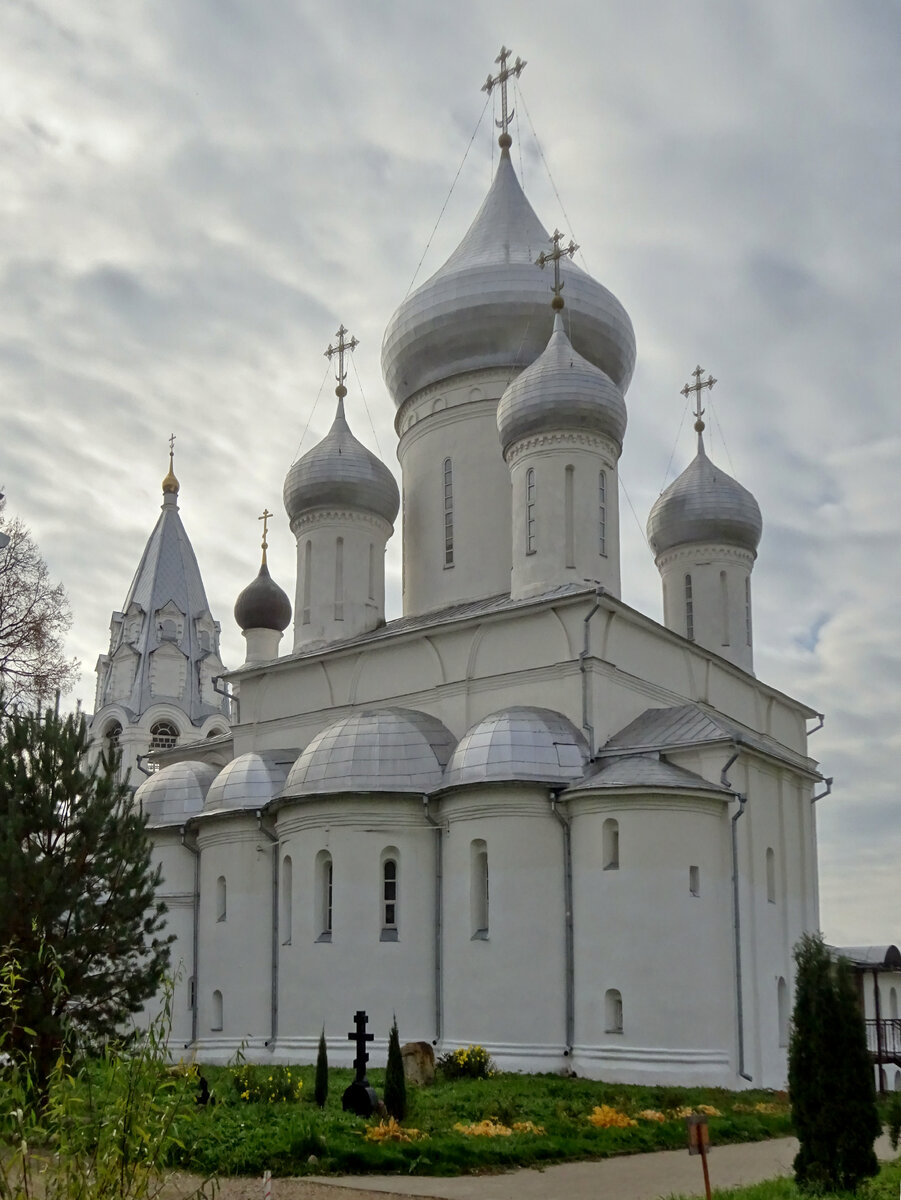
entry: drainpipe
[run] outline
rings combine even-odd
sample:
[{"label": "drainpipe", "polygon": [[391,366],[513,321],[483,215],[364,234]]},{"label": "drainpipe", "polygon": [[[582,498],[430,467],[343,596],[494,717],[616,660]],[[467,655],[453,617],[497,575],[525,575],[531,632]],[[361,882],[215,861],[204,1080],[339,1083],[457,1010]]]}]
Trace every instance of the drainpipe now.
[{"label": "drainpipe", "polygon": [[436,882],[434,927],[435,931],[434,963],[435,1011],[435,1044],[440,1044],[443,1034],[443,935],[442,920],[443,898],[443,852],[442,825],[432,817],[429,808],[429,796],[424,794],[422,798],[424,816],[428,822],[436,831]]},{"label": "drainpipe", "polygon": [[200,852],[195,840],[192,844],[188,839],[188,824],[182,826],[180,832],[182,846],[194,857],[194,877],[192,926],[192,973],[193,981],[191,1011],[192,1026],[191,1033],[191,1044],[196,1047],[198,1030],[198,1005],[199,983],[198,961],[199,941],[200,865]]},{"label": "drainpipe", "polygon": [[833,777],[829,777],[824,779],[825,786],[823,791],[811,797],[811,804],[814,804],[820,800],[830,795],[831,795],[833,786]]},{"label": "drainpipe", "polygon": [[271,997],[270,1012],[271,1036],[265,1044],[270,1050],[274,1050],[278,1029],[278,982],[279,960],[279,865],[278,836],[270,831],[263,823],[263,812],[259,809],[256,813],[258,829],[270,842],[273,854],[271,910]]},{"label": "drainpipe", "polygon": [[211,681],[214,692],[227,698],[230,707],[229,716],[229,720],[232,721],[232,706],[234,706],[234,724],[240,724],[240,702],[239,697],[229,690],[227,686],[220,686],[222,675],[217,675],[212,677]]},{"label": "drainpipe", "polygon": [[735,966],[736,1010],[738,1045],[738,1075],[750,1083],[754,1079],[746,1072],[745,1061],[741,937],[740,892],[739,883],[737,822],[744,813],[747,802],[747,797],[733,789],[728,777],[728,772],[740,754],[740,747],[735,743],[735,749],[721,770],[721,784],[732,791],[740,807],[731,819],[732,884],[733,888],[733,919]]},{"label": "drainpipe", "polygon": [[581,677],[583,729],[588,739],[590,758],[595,756],[595,738],[594,727],[589,721],[589,687],[587,669],[587,661],[590,651],[590,621],[600,608],[600,600],[604,593],[604,588],[599,584],[595,591],[595,602],[583,621],[583,648],[579,655],[579,668]]},{"label": "drainpipe", "polygon": [[574,1036],[574,943],[573,916],[573,884],[571,834],[571,820],[558,809],[558,794],[550,790],[549,795],[552,813],[561,826],[563,837],[564,872],[565,964],[565,1030],[566,1046],[564,1052],[564,1057],[571,1057],[573,1052]]}]

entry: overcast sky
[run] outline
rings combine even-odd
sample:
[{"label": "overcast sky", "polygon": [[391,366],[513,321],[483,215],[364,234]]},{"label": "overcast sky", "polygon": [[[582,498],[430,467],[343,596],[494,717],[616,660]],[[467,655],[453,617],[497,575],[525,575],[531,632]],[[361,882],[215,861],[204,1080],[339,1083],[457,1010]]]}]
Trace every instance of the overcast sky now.
[{"label": "overcast sky", "polygon": [[[710,455],[758,496],[765,531],[754,575],[756,666],[759,677],[828,714],[811,747],[836,788],[818,807],[823,931],[837,944],[901,941],[901,656],[898,639],[901,328],[901,7],[893,0],[679,0],[588,0],[550,5],[539,0],[316,0],[160,0],[156,3],[6,0],[0,8],[0,476],[10,508],[28,523],[75,613],[69,648],[84,666],[76,697],[93,709],[95,663],[158,513],[170,431],[175,432],[181,513],[197,554],[228,666],[244,661],[231,607],[259,565],[259,512],[276,511],[270,537],[272,573],[293,598],[295,553],[280,497],[287,467],[327,431],[334,408],[323,352],[341,321],[360,339],[347,404],[352,429],[397,472],[392,408],[378,365],[383,328],[411,285],[435,271],[460,239],[487,189],[497,157],[496,136],[481,88],[502,42],[528,61],[515,98],[513,162],[541,219],[581,243],[580,262],[618,296],[632,316],[639,345],[621,473],[623,600],[660,619],[660,582],[642,531],[655,496],[694,453],[680,389],[698,362],[715,375]],[[399,533],[389,548],[388,618],[399,615]],[[463,166],[438,229],[431,233],[462,161]]]}]

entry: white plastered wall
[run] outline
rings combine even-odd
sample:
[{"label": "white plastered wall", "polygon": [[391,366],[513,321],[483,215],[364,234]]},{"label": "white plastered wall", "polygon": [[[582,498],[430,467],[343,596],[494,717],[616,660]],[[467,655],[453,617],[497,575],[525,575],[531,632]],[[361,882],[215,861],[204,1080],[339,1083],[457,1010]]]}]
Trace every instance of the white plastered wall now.
[{"label": "white plastered wall", "polygon": [[691,592],[693,640],[749,672],[753,671],[753,621],[748,589],[755,556],[751,552],[734,546],[709,544],[678,546],[658,556],[656,562],[662,578],[665,626],[688,637],[686,576],[691,576]]}]

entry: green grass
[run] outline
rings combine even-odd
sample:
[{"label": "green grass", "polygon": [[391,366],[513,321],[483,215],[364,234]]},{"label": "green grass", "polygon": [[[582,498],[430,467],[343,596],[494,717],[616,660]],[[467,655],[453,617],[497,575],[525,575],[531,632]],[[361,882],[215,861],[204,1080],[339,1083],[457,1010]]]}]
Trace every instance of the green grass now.
[{"label": "green grass", "polygon": [[[844,1200],[844,1195],[837,1193],[819,1193],[814,1196],[799,1189],[791,1178],[781,1178],[752,1185],[728,1189],[713,1189],[714,1200]],[[901,1160],[891,1163],[883,1164],[877,1177],[866,1182],[857,1194],[857,1200],[897,1200],[901,1186]],[[689,1200],[685,1197],[672,1197],[668,1200]]]},{"label": "green grass", "polygon": [[[713,1144],[761,1140],[790,1134],[790,1117],[786,1099],[764,1091],[733,1093],[721,1089],[625,1086],[549,1075],[500,1075],[486,1080],[438,1081],[433,1087],[408,1090],[409,1105],[404,1127],[421,1130],[428,1138],[409,1142],[375,1142],[365,1140],[367,1127],[374,1124],[341,1112],[341,1094],[353,1076],[349,1070],[331,1070],[328,1105],[321,1112],[313,1102],[313,1067],[291,1068],[304,1081],[300,1103],[242,1103],[227,1068],[204,1069],[218,1103],[184,1117],[177,1133],[182,1146],[175,1150],[171,1164],[203,1174],[248,1175],[271,1169],[275,1174],[388,1173],[448,1175],[685,1147],[687,1134],[681,1118],[662,1123],[642,1121],[630,1128],[595,1128],[586,1120],[595,1106],[607,1104],[634,1117],[644,1109],[667,1111],[707,1103],[723,1115],[710,1117],[710,1134]],[[545,1134],[515,1133],[508,1137],[469,1137],[453,1129],[456,1123],[473,1124],[488,1118],[508,1126],[529,1120],[545,1128]],[[385,1072],[373,1069],[369,1077],[381,1095]],[[775,1112],[740,1111],[759,1103],[778,1106]],[[268,1068],[258,1067],[262,1083],[266,1083]]]}]

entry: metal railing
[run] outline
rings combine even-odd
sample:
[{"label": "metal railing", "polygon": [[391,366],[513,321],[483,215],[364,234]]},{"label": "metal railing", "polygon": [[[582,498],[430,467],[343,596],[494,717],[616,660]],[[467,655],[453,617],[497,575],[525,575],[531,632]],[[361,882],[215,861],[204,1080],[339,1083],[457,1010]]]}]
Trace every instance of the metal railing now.
[{"label": "metal railing", "polygon": [[901,1064],[901,1019],[894,1018],[877,1020],[873,1019],[865,1021],[868,1049],[876,1062],[892,1062]]}]

